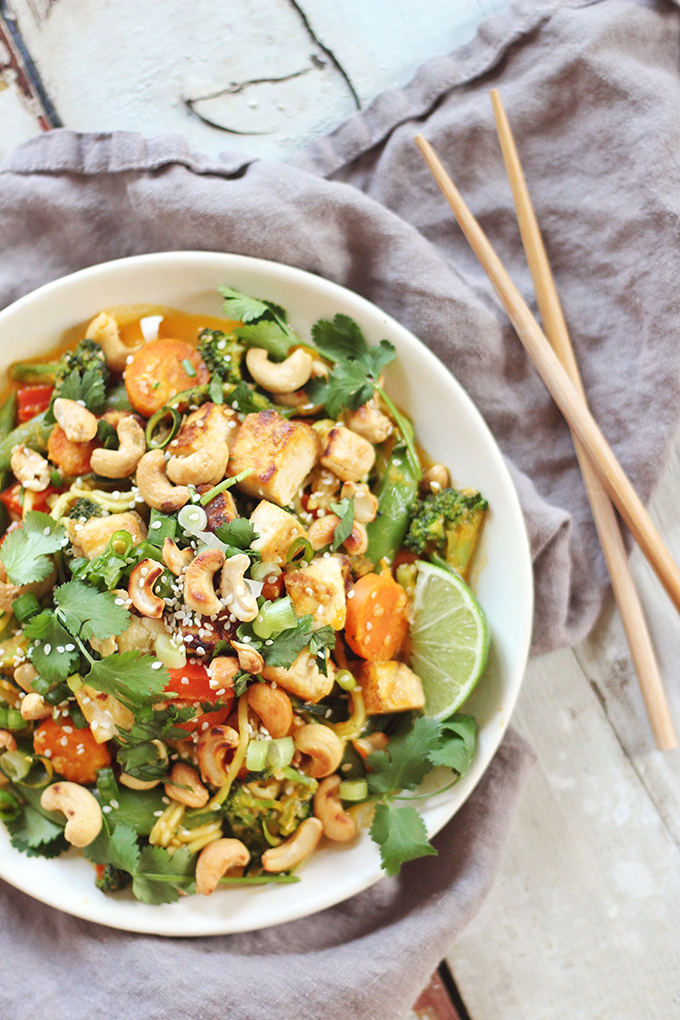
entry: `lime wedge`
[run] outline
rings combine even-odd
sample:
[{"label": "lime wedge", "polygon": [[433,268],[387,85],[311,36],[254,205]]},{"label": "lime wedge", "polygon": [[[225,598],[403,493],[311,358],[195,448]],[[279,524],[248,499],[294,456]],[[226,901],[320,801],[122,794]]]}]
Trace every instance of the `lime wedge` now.
[{"label": "lime wedge", "polygon": [[425,695],[425,714],[438,719],[444,718],[456,710],[467,698],[485,668],[489,647],[489,628],[484,611],[468,587],[454,571],[423,561],[417,561],[418,571],[411,628],[411,651],[410,666],[421,679]]}]

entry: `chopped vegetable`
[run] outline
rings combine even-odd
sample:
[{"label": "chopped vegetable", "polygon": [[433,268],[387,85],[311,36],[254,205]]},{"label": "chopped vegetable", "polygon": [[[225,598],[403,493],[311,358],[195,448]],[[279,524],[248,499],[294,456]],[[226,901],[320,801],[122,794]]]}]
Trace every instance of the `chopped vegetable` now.
[{"label": "chopped vegetable", "polygon": [[346,640],[352,650],[364,659],[379,660],[391,660],[403,643],[408,631],[408,599],[404,591],[389,573],[378,574],[368,573],[357,581],[351,590],[347,605]]},{"label": "chopped vegetable", "polygon": [[[125,384],[129,400],[135,410],[148,418],[179,394],[195,385],[199,386],[206,385],[209,380],[209,372],[197,351],[185,342],[170,338],[156,340],[144,345],[134,356],[124,373]],[[190,376],[182,362],[187,360],[194,369],[194,376]]]},{"label": "chopped vegetable", "polygon": [[431,556],[435,553],[445,558],[446,562],[465,578],[467,573],[488,505],[487,501],[475,490],[459,490],[448,488],[430,494],[416,504],[412,511],[410,525],[404,543],[406,548],[419,555],[425,554]]}]

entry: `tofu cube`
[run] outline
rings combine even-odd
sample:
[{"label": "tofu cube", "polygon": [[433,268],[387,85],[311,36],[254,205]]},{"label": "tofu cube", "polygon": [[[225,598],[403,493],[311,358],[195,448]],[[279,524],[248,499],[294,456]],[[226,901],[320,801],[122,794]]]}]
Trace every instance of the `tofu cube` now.
[{"label": "tofu cube", "polygon": [[344,426],[331,428],[327,435],[325,445],[320,460],[323,466],[333,472],[343,481],[350,481],[357,482],[371,470],[375,460],[375,450],[371,443],[367,440]]},{"label": "tofu cube", "polygon": [[289,504],[318,459],[322,446],[320,438],[312,427],[300,421],[288,421],[272,409],[246,416],[239,430],[231,452],[227,474],[232,477],[252,467],[253,473],[237,485],[239,489],[249,496],[258,496],[281,506]]},{"label": "tofu cube", "polygon": [[292,515],[277,505],[266,500],[262,500],[250,516],[250,521],[254,528],[257,537],[251,544],[251,548],[260,552],[263,562],[283,563],[290,547],[295,538],[306,535],[305,529]]},{"label": "tofu cube", "polygon": [[174,456],[188,456],[207,446],[211,447],[224,444],[228,445],[234,430],[231,426],[239,423],[232,408],[208,402],[189,414],[184,421],[179,432],[167,449]]},{"label": "tofu cube", "polygon": [[420,678],[403,663],[395,660],[364,662],[361,667],[360,682],[367,714],[371,715],[405,711],[424,707],[425,699]]},{"label": "tofu cube", "polygon": [[113,514],[107,517],[93,517],[81,525],[77,520],[72,519],[68,521],[69,534],[76,551],[91,560],[102,553],[106,548],[113,534],[117,531],[124,530],[132,535],[132,545],[137,545],[147,538],[147,527],[141,517],[134,511],[130,511],[119,514]]},{"label": "tofu cube", "polygon": [[286,573],[284,580],[286,589],[298,616],[309,614],[313,615],[315,628],[327,625],[338,631],[345,627],[346,615],[346,598],[342,557],[338,556],[314,558],[308,565],[297,571]]},{"label": "tofu cube", "polygon": [[307,702],[316,703],[321,700],[329,694],[334,684],[335,669],[332,661],[328,660],[328,676],[324,675],[319,669],[316,661],[307,648],[302,650],[288,669],[277,667],[264,666],[261,675],[265,680],[273,681],[291,693]]}]

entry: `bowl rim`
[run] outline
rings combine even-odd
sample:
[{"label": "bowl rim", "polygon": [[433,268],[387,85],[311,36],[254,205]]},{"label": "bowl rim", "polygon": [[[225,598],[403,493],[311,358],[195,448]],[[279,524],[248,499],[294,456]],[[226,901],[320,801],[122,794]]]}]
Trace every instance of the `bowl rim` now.
[{"label": "bowl rim", "polygon": [[[408,347],[413,344],[427,369],[443,375],[456,397],[485,439],[493,464],[505,483],[510,505],[503,510],[511,511],[521,554],[522,568],[517,580],[524,604],[523,625],[517,640],[516,661],[513,665],[513,684],[511,697],[505,699],[505,715],[487,749],[483,766],[475,763],[466,777],[452,789],[461,793],[450,814],[436,806],[445,795],[435,795],[420,803],[426,812],[431,801],[436,821],[427,820],[429,837],[435,835],[466,802],[489,766],[507,729],[519,692],[530,649],[534,597],[532,563],[529,540],[517,493],[510,473],[495,439],[477,407],[452,373],[423,342],[377,305],[343,286],[309,271],[269,260],[231,253],[184,250],[134,255],[96,264],[48,282],[21,297],[0,311],[0,330],[33,304],[65,289],[76,288],[98,280],[117,270],[171,267],[189,263],[197,267],[223,264],[225,275],[230,268],[263,273],[284,284],[323,291],[342,306],[350,304],[370,318],[378,314],[391,339],[398,337]],[[29,881],[7,865],[5,848],[23,859],[26,858],[0,838],[0,877],[34,898],[74,916],[129,931],[187,937],[248,931],[301,918],[339,903],[372,885],[384,875],[379,865],[345,881],[339,894],[330,886],[320,894],[311,895],[311,888],[299,904],[289,905],[284,915],[256,926],[223,914],[223,924],[208,923],[205,917],[191,932],[174,922],[169,913],[174,905],[149,907],[132,900],[127,906],[146,908],[123,920],[114,909],[108,915],[94,899],[86,897],[81,905],[64,902],[57,889],[45,894],[36,892]],[[154,924],[145,918],[148,910],[153,910]],[[113,897],[106,897],[106,903],[122,903]],[[33,863],[44,858],[29,858]]]}]

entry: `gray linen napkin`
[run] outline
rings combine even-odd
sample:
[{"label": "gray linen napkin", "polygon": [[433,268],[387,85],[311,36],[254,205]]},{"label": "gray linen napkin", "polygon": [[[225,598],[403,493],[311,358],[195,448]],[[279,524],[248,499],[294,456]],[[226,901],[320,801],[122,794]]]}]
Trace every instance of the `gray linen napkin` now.
[{"label": "gray linen napkin", "polygon": [[[532,0],[491,21],[468,48],[426,64],[408,88],[383,94],[369,109],[285,165],[245,160],[230,153],[217,161],[192,154],[181,139],[60,131],[29,141],[11,156],[0,173],[0,307],[47,281],[93,263],[141,252],[192,248],[231,251],[287,262],[335,280],[368,297],[410,327],[448,364],[479,405],[510,461],[523,503],[533,547],[537,590],[536,651],[572,642],[586,633],[602,604],[607,584],[567,430],[500,311],[410,139],[420,129],[433,141],[525,294],[531,294],[488,105],[487,88],[499,84],[518,140],[595,413],[642,497],[648,498],[661,473],[678,417],[677,278],[678,170],[673,146],[680,103],[678,11],[668,4],[613,0],[594,3]],[[173,941],[110,932],[58,914],[3,886],[0,896],[0,1015],[25,1020],[48,1008],[56,1020],[119,1015],[160,1020],[178,1013],[207,1020],[214,1017],[387,1018],[403,1016],[433,967],[481,901],[495,873],[532,752],[511,731],[475,794],[436,840],[441,856],[408,865],[399,880],[388,880],[322,915],[269,931],[223,938]]]}]

